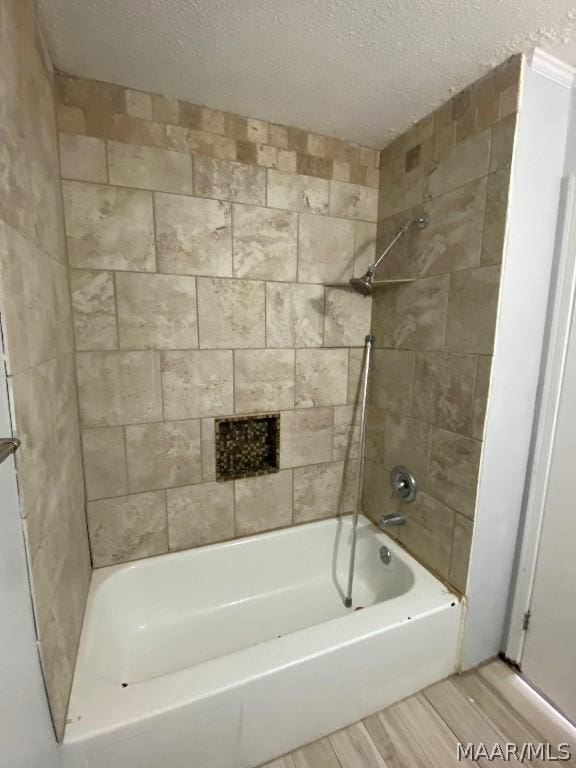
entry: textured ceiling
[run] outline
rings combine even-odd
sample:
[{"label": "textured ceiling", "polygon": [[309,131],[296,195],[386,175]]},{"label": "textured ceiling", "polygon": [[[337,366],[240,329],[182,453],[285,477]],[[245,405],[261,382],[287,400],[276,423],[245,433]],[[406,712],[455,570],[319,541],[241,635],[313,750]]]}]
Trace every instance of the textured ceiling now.
[{"label": "textured ceiling", "polygon": [[65,72],[185,99],[199,104],[287,124],[380,147],[453,94],[514,53],[538,46],[550,48],[567,42],[576,35],[575,0],[38,0],[42,23],[56,66]]}]

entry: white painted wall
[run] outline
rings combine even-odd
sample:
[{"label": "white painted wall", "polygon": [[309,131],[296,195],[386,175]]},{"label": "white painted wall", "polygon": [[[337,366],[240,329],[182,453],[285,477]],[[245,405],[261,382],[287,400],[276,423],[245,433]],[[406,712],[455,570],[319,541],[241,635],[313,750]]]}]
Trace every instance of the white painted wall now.
[{"label": "white painted wall", "polygon": [[[0,768],[58,768],[60,761],[50,717],[36,647],[36,641],[17,491],[16,474],[14,461],[11,457],[0,465],[0,728]],[[0,436],[11,436],[7,391],[0,337]]]},{"label": "white painted wall", "polygon": [[469,605],[463,641],[463,668],[469,668],[501,651],[524,496],[526,473],[530,453],[535,406],[537,398],[550,288],[554,267],[560,198],[571,104],[571,90],[537,71],[532,64],[525,65],[514,161],[506,252],[503,267],[492,376],[485,429],[468,587]]}]

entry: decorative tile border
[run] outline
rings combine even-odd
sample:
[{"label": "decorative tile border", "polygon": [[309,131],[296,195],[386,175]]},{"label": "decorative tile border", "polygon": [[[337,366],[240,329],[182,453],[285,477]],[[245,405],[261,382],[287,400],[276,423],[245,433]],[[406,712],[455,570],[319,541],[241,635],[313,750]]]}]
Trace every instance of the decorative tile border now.
[{"label": "decorative tile border", "polygon": [[236,160],[245,164],[277,169],[286,172],[357,184],[374,188],[378,187],[379,151],[339,139],[308,132],[300,129],[210,109],[186,102],[128,89],[111,84],[60,75],[56,79],[57,115],[59,131],[166,149],[224,160]]}]

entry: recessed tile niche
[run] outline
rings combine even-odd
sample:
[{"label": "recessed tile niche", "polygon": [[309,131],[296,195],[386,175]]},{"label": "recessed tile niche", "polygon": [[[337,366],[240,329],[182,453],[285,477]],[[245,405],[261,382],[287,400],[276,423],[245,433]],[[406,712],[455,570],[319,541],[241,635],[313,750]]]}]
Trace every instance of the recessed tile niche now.
[{"label": "recessed tile niche", "polygon": [[266,414],[264,415],[215,419],[216,457],[216,481],[224,481],[273,473],[279,470],[280,414]]}]

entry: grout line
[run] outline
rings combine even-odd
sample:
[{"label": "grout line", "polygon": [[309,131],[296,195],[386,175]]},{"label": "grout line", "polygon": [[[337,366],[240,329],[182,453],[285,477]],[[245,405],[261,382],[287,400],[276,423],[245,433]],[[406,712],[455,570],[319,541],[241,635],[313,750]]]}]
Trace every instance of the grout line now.
[{"label": "grout line", "polygon": [[[171,189],[159,189],[154,187],[140,186],[133,186],[125,184],[115,183],[105,183],[92,180],[65,178],[61,176],[61,181],[66,184],[89,185],[108,188],[109,187],[135,192],[146,192],[177,196],[201,200],[211,200],[215,202],[225,202],[236,205],[243,205],[249,207],[256,207],[264,210],[277,211],[285,211],[295,213],[305,213],[309,215],[336,219],[340,221],[355,222],[359,221],[368,224],[374,224],[378,222],[356,217],[332,216],[327,212],[309,211],[311,210],[303,211],[299,208],[291,208],[267,205],[260,205],[256,203],[230,198],[211,196]],[[304,177],[307,178],[316,178],[314,177]]]},{"label": "grout line", "polygon": [[[113,297],[115,318],[116,332],[116,340],[117,348],[107,351],[121,351],[120,332],[120,326],[118,306],[118,297],[117,282],[119,278],[117,278],[117,274],[115,271],[111,271],[112,281]],[[76,350],[80,352],[84,350]]]},{"label": "grout line", "polygon": [[198,277],[195,277],[195,290],[196,312],[196,329],[197,345],[197,349],[200,350],[200,305],[199,283]]},{"label": "grout line", "polygon": [[157,193],[153,191],[152,196],[152,215],[153,237],[153,255],[155,268],[154,273],[159,273],[158,261],[157,244],[158,242],[157,225],[156,197]]},{"label": "grout line", "polygon": [[[278,280],[273,278],[261,277],[249,277],[245,276],[239,277],[232,275],[220,275],[216,274],[202,273],[160,271],[156,272],[151,270],[133,269],[123,269],[116,267],[103,266],[101,267],[91,267],[71,265],[71,268],[76,271],[89,272],[116,272],[122,274],[161,275],[180,277],[185,277],[208,278],[214,280],[230,280],[251,282],[258,283],[269,283],[288,286],[311,286],[349,289],[346,283],[330,285],[326,285],[320,282],[316,282],[292,280]],[[55,262],[61,266],[61,262]]]},{"label": "grout line", "polygon": [[236,358],[237,349],[231,350],[232,354],[232,412],[235,416],[237,414],[236,407],[236,367],[237,363]]},{"label": "grout line", "polygon": [[132,493],[130,489],[130,481],[129,464],[127,442],[127,426],[121,426],[120,428],[122,431],[122,439],[124,451],[125,471],[125,479],[126,483],[127,495],[129,495]]}]

